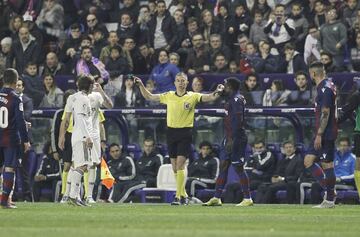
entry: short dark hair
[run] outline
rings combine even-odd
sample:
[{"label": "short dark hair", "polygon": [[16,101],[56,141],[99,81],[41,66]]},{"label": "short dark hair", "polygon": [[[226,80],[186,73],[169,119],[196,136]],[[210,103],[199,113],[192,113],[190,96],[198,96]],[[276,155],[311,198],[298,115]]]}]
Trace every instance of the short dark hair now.
[{"label": "short dark hair", "polygon": [[328,56],[332,61],[333,57],[332,54],[331,54],[328,52],[324,51],[320,53],[320,56],[324,56],[322,55]]},{"label": "short dark hair", "polygon": [[295,143],[291,140],[287,140],[283,142],[282,144],[283,148],[286,144],[290,144],[294,146],[295,148]]},{"label": "short dark hair", "polygon": [[198,23],[197,18],[193,17],[189,17],[187,20],[186,24],[187,22],[187,26],[188,25],[194,22]]},{"label": "short dark hair", "polygon": [[163,0],[158,0],[156,1],[156,5],[157,5],[161,3],[165,4],[166,6],[166,2]]},{"label": "short dark hair", "polygon": [[85,46],[81,48],[81,55],[85,49],[90,49],[92,52],[92,48],[88,46]]},{"label": "short dark hair", "polygon": [[91,85],[94,84],[94,80],[91,78],[87,76],[82,76],[78,77],[77,82],[78,88],[81,92],[81,90],[89,91]]},{"label": "short dark hair", "polygon": [[153,137],[146,137],[148,138],[144,139],[144,143],[147,142],[153,142],[153,145],[155,145],[155,141]]},{"label": "short dark hair", "polygon": [[254,142],[253,141],[253,146],[256,144],[260,144],[260,143],[264,145],[265,145],[265,142],[263,138],[256,138]]},{"label": "short dark hair", "polygon": [[211,147],[209,148],[212,149],[212,144],[208,141],[202,141],[199,145],[199,149],[200,149],[205,146]]},{"label": "short dark hair", "polygon": [[16,83],[18,78],[18,73],[15,69],[11,68],[8,68],[4,71],[3,76],[3,80],[4,84],[11,85]]},{"label": "short dark hair", "polygon": [[340,142],[344,142],[344,141],[348,143],[349,146],[351,143],[351,141],[349,137],[347,137],[343,136],[345,137],[340,137],[338,141],[338,144],[340,144]]},{"label": "short dark hair", "polygon": [[117,45],[114,46],[110,48],[110,52],[113,50],[118,50],[118,51],[121,55],[122,51],[122,50],[121,46]]},{"label": "short dark hair", "polygon": [[257,82],[258,80],[258,75],[255,73],[251,73],[247,75],[245,79],[246,80],[247,80],[251,77],[255,77]]},{"label": "short dark hair", "polygon": [[324,66],[320,61],[316,61],[312,63],[311,63],[309,67],[309,69],[321,69],[322,68],[323,70]]},{"label": "short dark hair", "polygon": [[111,149],[111,148],[116,146],[120,148],[120,145],[116,143],[112,143],[111,145],[110,143],[109,150]]},{"label": "short dark hair", "polygon": [[76,23],[73,23],[70,27],[71,30],[79,29],[80,31],[81,27],[80,24]]},{"label": "short dark hair", "polygon": [[233,89],[231,90],[238,91],[240,87],[240,82],[237,78],[233,77],[228,77],[230,78],[227,78],[224,80],[226,84],[231,85],[229,86]]},{"label": "short dark hair", "polygon": [[37,68],[37,64],[33,61],[28,61],[30,62],[26,63],[26,67],[25,68],[29,67],[30,66],[36,66]]}]

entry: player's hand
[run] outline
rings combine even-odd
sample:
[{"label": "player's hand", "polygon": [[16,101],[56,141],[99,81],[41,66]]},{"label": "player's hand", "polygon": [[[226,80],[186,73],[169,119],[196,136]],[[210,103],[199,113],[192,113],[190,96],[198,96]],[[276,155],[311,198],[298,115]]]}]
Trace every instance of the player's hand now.
[{"label": "player's hand", "polygon": [[100,83],[94,83],[93,90],[95,92],[97,92],[102,93],[103,91],[102,87],[101,87]]},{"label": "player's hand", "polygon": [[24,153],[28,152],[30,150],[31,146],[30,142],[26,142],[25,144],[24,142]]},{"label": "player's hand", "polygon": [[54,152],[53,155],[53,157],[57,162],[60,158],[59,153],[58,152]]},{"label": "player's hand", "polygon": [[64,150],[65,146],[65,137],[64,136],[60,136],[59,138],[58,145],[61,150]]},{"label": "player's hand", "polygon": [[216,92],[223,92],[224,88],[225,88],[224,85],[220,84],[219,84],[216,89]]},{"label": "player's hand", "polygon": [[93,145],[93,142],[91,138],[86,138],[86,142],[85,140],[87,148],[91,149]]},{"label": "player's hand", "polygon": [[322,142],[322,137],[320,135],[316,135],[315,141],[314,142],[314,146],[315,150],[320,150],[322,146],[321,144]]},{"label": "player's hand", "polygon": [[46,176],[44,175],[40,175],[42,174],[35,176],[34,179],[36,181],[42,181],[46,180]]}]

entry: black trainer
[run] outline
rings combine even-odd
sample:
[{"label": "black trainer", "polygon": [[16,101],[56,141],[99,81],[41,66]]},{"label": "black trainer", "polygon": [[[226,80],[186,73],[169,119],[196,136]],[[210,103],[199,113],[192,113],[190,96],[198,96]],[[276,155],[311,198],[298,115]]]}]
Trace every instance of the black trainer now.
[{"label": "black trainer", "polygon": [[172,201],[171,205],[180,205],[180,201],[179,198],[175,197],[173,203]]},{"label": "black trainer", "polygon": [[187,197],[181,197],[180,200],[180,205],[189,205],[189,198]]}]

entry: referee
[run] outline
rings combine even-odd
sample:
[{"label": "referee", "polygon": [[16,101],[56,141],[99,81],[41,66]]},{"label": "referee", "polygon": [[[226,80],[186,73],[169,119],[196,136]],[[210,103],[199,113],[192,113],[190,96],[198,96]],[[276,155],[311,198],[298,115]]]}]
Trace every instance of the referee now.
[{"label": "referee", "polygon": [[167,143],[172,166],[175,175],[176,183],[176,193],[174,201],[170,204],[175,205],[188,205],[188,196],[185,190],[185,165],[187,157],[189,157],[191,151],[192,137],[192,130],[194,123],[195,106],[201,102],[211,102],[215,100],[219,97],[219,93],[225,88],[222,84],[218,85],[216,90],[212,93],[208,94],[195,93],[190,91],[186,91],[189,82],[186,73],[181,72],[176,75],[174,84],[176,89],[177,90],[159,94],[153,94],[149,92],[139,78],[135,77],[135,83],[139,86],[141,93],[146,100],[156,101],[167,105]]}]

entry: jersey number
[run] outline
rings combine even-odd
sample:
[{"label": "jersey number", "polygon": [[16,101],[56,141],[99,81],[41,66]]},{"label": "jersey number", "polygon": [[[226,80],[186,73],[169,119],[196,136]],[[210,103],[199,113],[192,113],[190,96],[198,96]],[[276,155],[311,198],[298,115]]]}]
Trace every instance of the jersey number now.
[{"label": "jersey number", "polygon": [[7,128],[8,126],[8,109],[5,107],[0,107],[0,128]]}]

